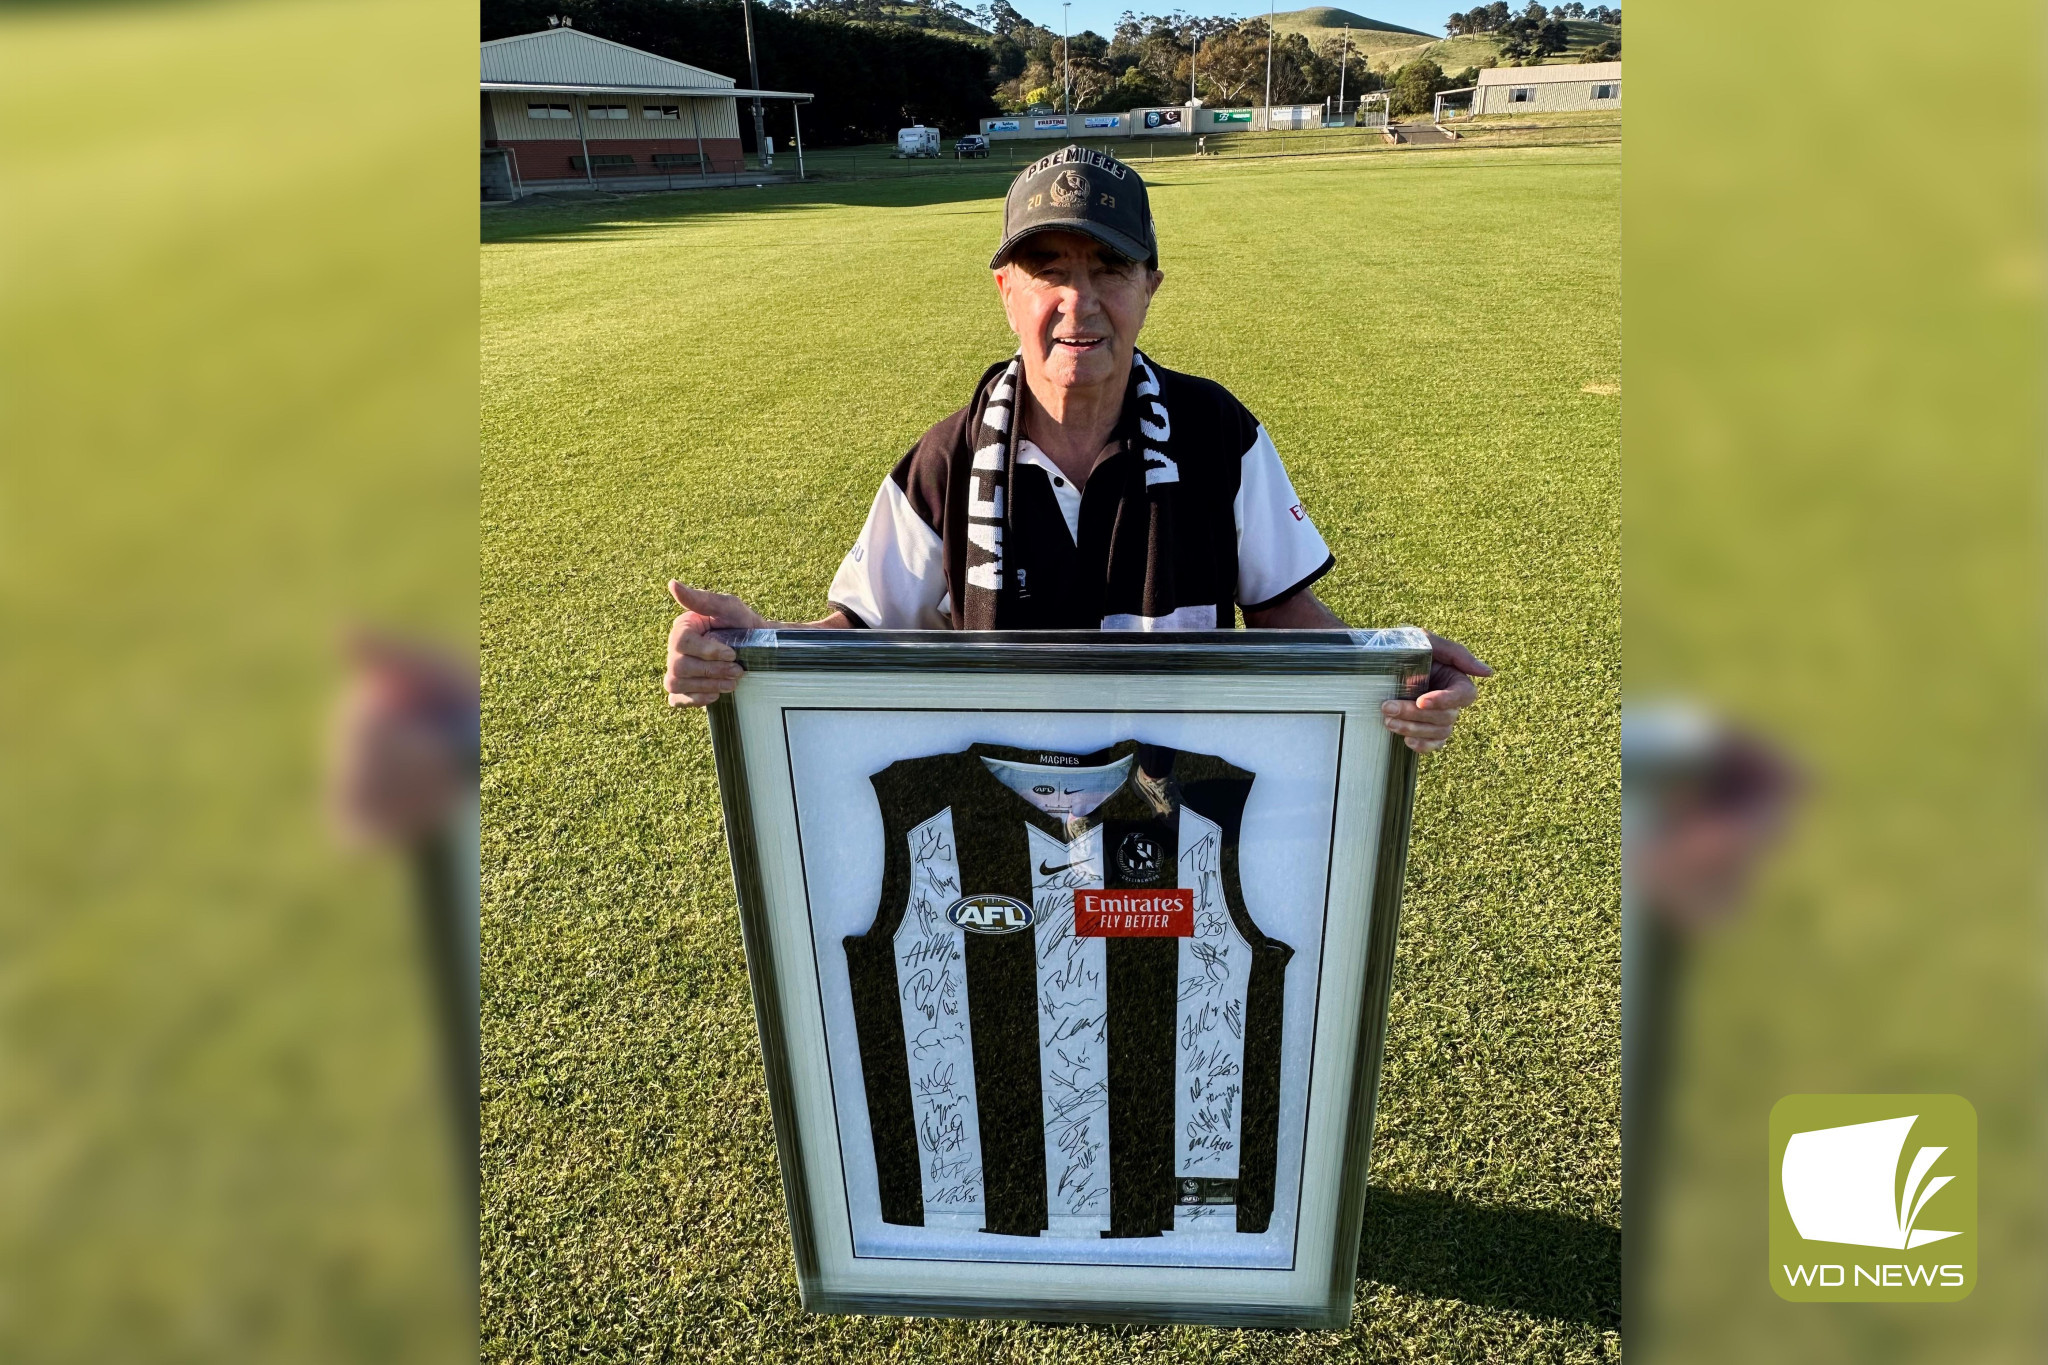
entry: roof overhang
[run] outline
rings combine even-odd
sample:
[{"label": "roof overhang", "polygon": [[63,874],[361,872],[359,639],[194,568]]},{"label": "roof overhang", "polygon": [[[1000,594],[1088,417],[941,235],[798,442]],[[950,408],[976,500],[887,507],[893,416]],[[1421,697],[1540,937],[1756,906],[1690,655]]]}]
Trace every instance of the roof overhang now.
[{"label": "roof overhang", "polygon": [[1547,83],[1592,82],[1606,83],[1620,80],[1622,63],[1616,62],[1580,63],[1518,68],[1484,68],[1479,71],[1478,86],[1511,85],[1527,85]]},{"label": "roof overhang", "polygon": [[815,96],[809,92],[792,92],[726,87],[693,87],[626,85],[550,84],[482,81],[479,86],[484,92],[577,94],[584,95],[660,96],[695,98],[727,98],[736,97],[784,99],[811,101]]}]

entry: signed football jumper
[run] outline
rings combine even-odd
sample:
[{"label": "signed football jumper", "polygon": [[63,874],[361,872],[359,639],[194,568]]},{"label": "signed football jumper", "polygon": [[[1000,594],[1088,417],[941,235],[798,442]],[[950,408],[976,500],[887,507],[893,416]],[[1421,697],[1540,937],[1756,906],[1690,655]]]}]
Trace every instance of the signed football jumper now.
[{"label": "signed football jumper", "polygon": [[1285,967],[1294,949],[1265,935],[1249,916],[1239,882],[1237,841],[1253,775],[1216,757],[1126,742],[1083,756],[975,744],[965,751],[900,761],[872,776],[884,822],[886,853],[880,909],[869,932],[845,940],[884,1221],[1022,1236],[1128,1237],[1266,1231],[1274,1210]]}]

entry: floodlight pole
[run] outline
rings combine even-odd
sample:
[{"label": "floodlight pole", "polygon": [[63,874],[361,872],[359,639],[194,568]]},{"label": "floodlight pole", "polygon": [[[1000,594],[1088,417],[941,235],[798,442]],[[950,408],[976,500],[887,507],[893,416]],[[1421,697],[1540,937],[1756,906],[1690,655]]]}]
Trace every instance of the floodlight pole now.
[{"label": "floodlight pole", "polygon": [[1194,35],[1191,53],[1190,84],[1190,106],[1197,100],[1196,86],[1196,65],[1198,61],[1200,40],[1200,34],[1198,29]]},{"label": "floodlight pole", "polygon": [[1272,90],[1273,55],[1274,32],[1273,27],[1274,13],[1276,0],[1269,0],[1268,55],[1266,75],[1265,104],[1268,110],[1268,120],[1267,127],[1270,132],[1270,113]]},{"label": "floodlight pole", "polygon": [[[752,114],[757,147],[757,158],[764,173],[772,170],[772,156],[765,139],[764,114],[761,100],[757,94],[752,100]],[[756,56],[749,0],[740,0],[742,10],[751,86],[757,92],[761,87]]]},{"label": "floodlight pole", "polygon": [[594,185],[594,171],[590,158],[587,135],[584,120],[584,114],[587,101],[584,96],[573,96],[572,100],[576,115],[579,141],[585,163],[586,180]]},{"label": "floodlight pole", "polygon": [[705,160],[703,140],[701,134],[701,128],[695,108],[695,99],[685,99],[684,104],[689,110],[696,147],[701,179],[705,178],[708,174]]},{"label": "floodlight pole", "polygon": [[1071,115],[1071,75],[1070,42],[1069,36],[1071,0],[1063,0],[1063,23],[1062,40],[1063,62],[1063,88],[1062,111],[1063,115]]},{"label": "floodlight pole", "polygon": [[1345,82],[1348,63],[1349,29],[1348,23],[1344,30],[1343,48],[1340,57],[1340,88],[1338,96],[1337,113],[1340,120],[1344,112],[1343,106],[1344,102]]}]

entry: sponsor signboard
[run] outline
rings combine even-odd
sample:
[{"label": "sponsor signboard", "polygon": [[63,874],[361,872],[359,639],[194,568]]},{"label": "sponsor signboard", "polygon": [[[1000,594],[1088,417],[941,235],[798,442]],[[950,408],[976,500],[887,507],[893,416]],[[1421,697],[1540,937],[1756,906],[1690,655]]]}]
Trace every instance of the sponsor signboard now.
[{"label": "sponsor signboard", "polygon": [[1155,129],[1165,127],[1177,127],[1183,125],[1184,111],[1179,108],[1150,110],[1144,112],[1143,119],[1143,126],[1148,129]]},{"label": "sponsor signboard", "polygon": [[1209,117],[1212,124],[1221,124],[1250,123],[1252,119],[1252,111],[1248,109],[1241,110],[1222,110],[1210,111]]},{"label": "sponsor signboard", "polygon": [[983,127],[985,133],[1010,132],[1020,131],[1020,121],[1015,119],[993,119],[984,121]]},{"label": "sponsor signboard", "polygon": [[1121,125],[1121,115],[1105,115],[1103,116],[1089,116],[1084,119],[1084,128],[1115,128]]},{"label": "sponsor signboard", "polygon": [[1056,117],[1041,117],[1033,120],[1033,127],[1037,130],[1054,130],[1065,129],[1068,125],[1068,119],[1064,116]]}]

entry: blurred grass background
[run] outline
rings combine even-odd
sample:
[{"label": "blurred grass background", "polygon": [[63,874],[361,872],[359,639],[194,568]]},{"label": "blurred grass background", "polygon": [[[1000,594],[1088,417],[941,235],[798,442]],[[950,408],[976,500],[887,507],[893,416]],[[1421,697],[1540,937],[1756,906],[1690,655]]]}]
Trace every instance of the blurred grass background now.
[{"label": "blurred grass background", "polygon": [[[2003,2],[1965,5],[1932,29],[1904,5],[1765,6],[1741,0],[1702,17],[1661,6],[1637,10],[1629,32],[1631,170],[1625,188],[1627,686],[1631,698],[1686,696],[1771,737],[1812,780],[1798,830],[1742,916],[1698,941],[1677,1012],[1681,1023],[1660,1223],[1629,1232],[1650,1239],[1651,1269],[1628,1283],[1630,1349],[1648,1361],[1862,1362],[2038,1360],[2043,1340],[2041,720],[2042,200],[2041,10]],[[1787,1305],[1766,1284],[1767,1115],[1791,1092],[1959,1092],[1980,1114],[1982,1282],[1968,1301],[1943,1308]],[[1953,121],[1905,111],[1919,74],[1969,67],[1968,114]],[[1761,25],[1783,51],[1833,51],[1790,84],[1754,44]]]},{"label": "blurred grass background", "polygon": [[[369,619],[460,642],[474,630],[475,228],[470,190],[474,13],[445,7],[244,2],[10,7],[0,14],[2,141],[0,389],[14,458],[0,465],[0,592],[7,618],[1,984],[7,1063],[0,1071],[0,1356],[20,1360],[437,1359],[464,1356],[466,1299],[407,892],[396,868],[334,852],[314,795],[342,624]],[[1869,1361],[2033,1358],[2040,1342],[2039,788],[2040,12],[2014,3],[1966,5],[1933,30],[1903,4],[1762,9],[1650,7],[1632,23],[1627,252],[1630,689],[1700,698],[1777,736],[1816,778],[1803,828],[1742,920],[1702,944],[1686,996],[1666,1256],[1630,1294],[1630,1350],[1656,1359]],[[1788,1090],[1960,1090],[1984,1119],[1984,1284],[1965,1304],[1918,1312],[1780,1305],[1764,1282],[1764,1116]],[[1465,1357],[1554,1358],[1591,1338],[1579,1327],[1525,1333],[1532,1308],[1569,1318],[1569,1264],[1548,1281],[1474,1279],[1472,1250],[1525,1242],[1599,1259],[1606,1213],[1539,1226],[1423,1189],[1378,1189],[1362,1268]],[[1267,341],[1312,354],[1324,324],[1357,339],[1368,385],[1382,356],[1433,357],[1440,342],[1369,271],[1378,249],[1371,214],[1299,233],[1305,250],[1355,258],[1355,293]],[[681,1206],[760,1238],[776,1191],[718,1167]],[[703,986],[734,1030],[697,1059],[713,1090],[755,1062],[735,964]],[[722,850],[709,841],[675,852],[674,903],[722,894]],[[712,1323],[743,1341],[760,1327],[740,1280],[720,1283]],[[1457,1018],[1426,1045],[1464,1059],[1511,1046]],[[803,522],[763,524],[822,563],[841,545],[836,502],[828,545]],[[1413,582],[1352,580],[1346,609],[1393,597],[1432,606]],[[545,1091],[573,1077],[567,1046],[520,1081]],[[1450,371],[1430,429],[1467,427]],[[1449,596],[1474,569],[1454,545],[1441,562]],[[1831,54],[1788,75],[1774,48]],[[660,1246],[637,1273],[658,1282],[676,1249]],[[907,1350],[919,1328],[890,1326],[876,1341]],[[1470,1096],[1416,1104],[1457,1121]],[[1411,1338],[1387,1334],[1372,1349],[1402,1359]],[[1457,292],[1478,326],[1493,300]],[[1477,985],[1514,1004],[1506,975]],[[865,476],[828,497],[864,501]]]},{"label": "blurred grass background", "polygon": [[406,5],[305,3],[13,7],[0,15],[5,123],[0,363],[10,453],[0,491],[0,582],[6,609],[4,988],[5,1065],[0,1067],[1,1228],[0,1357],[18,1361],[443,1361],[467,1350],[469,1274],[409,892],[399,868],[338,850],[319,803],[328,713],[341,682],[343,627],[367,622],[474,649],[474,243],[467,121],[474,117],[473,15]]},{"label": "blurred grass background", "polygon": [[1354,1323],[1341,1333],[1244,1333],[813,1317],[800,1311],[704,719],[666,708],[658,689],[671,577],[740,594],[771,617],[812,619],[885,474],[920,431],[966,400],[983,367],[1014,349],[986,269],[1006,178],[974,174],[531,205],[487,212],[483,263],[484,1059],[484,1345],[487,1359],[1612,1360],[1619,1289],[1618,811],[1619,155],[1612,147],[1148,167],[1166,280],[1140,343],[1161,363],[1223,381],[1266,423],[1339,566],[1317,590],[1354,624],[1417,622],[1468,643],[1500,670],[1450,748],[1423,764]]}]

